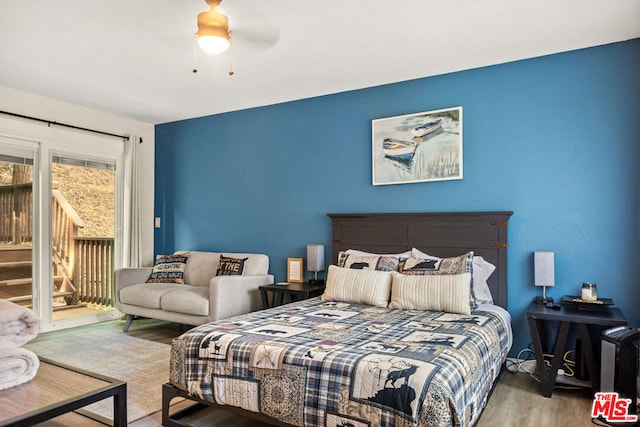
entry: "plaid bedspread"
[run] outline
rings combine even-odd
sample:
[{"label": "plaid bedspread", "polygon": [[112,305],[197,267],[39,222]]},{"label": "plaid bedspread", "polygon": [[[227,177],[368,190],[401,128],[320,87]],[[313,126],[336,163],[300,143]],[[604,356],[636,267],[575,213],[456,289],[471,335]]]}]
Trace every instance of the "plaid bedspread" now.
[{"label": "plaid bedspread", "polygon": [[470,426],[476,421],[486,402],[487,396],[507,354],[507,328],[498,315],[489,311],[474,311],[470,316],[438,312],[401,310],[323,301],[316,298],[200,326],[174,339],[172,345],[170,380],[176,386],[202,399],[261,413],[286,423],[301,426]]}]

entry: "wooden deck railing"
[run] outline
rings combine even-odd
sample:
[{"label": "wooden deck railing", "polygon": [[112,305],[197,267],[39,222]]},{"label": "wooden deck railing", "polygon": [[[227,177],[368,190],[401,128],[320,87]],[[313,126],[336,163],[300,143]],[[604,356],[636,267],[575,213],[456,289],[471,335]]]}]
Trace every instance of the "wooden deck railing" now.
[{"label": "wooden deck railing", "polygon": [[73,282],[77,288],[80,301],[106,306],[113,307],[115,303],[114,292],[114,238],[84,237],[77,237],[74,239],[75,249],[75,257],[77,261],[74,266],[73,273]]},{"label": "wooden deck railing", "polygon": [[[106,237],[79,237],[79,230],[86,225],[55,186],[52,192],[52,220],[53,276],[62,275],[63,279],[59,291],[73,293],[73,297],[66,298],[67,304],[88,303],[110,307],[114,307],[114,239]],[[32,242],[33,223],[32,184],[23,184],[0,186],[0,244],[23,244]]]},{"label": "wooden deck railing", "polygon": [[70,204],[66,200],[62,194],[58,189],[52,189],[53,198],[52,209],[52,239],[53,249],[60,258],[64,262],[66,267],[72,272],[75,260],[74,255],[75,246],[73,241],[78,235],[79,230],[85,227],[85,224]]},{"label": "wooden deck railing", "polygon": [[32,242],[32,231],[33,227],[32,220],[33,216],[32,205],[32,183],[26,184],[13,184],[0,187],[0,242],[14,244],[23,244]]}]

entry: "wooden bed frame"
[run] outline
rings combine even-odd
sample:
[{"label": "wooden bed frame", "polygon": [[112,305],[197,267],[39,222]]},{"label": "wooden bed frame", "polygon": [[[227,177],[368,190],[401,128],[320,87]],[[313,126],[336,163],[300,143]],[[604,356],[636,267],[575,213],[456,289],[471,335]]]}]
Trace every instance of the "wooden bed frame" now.
[{"label": "wooden bed frame", "polygon": [[[413,213],[328,214],[332,221],[332,262],[336,262],[338,253],[348,249],[354,249],[376,253],[397,253],[416,248],[431,255],[443,257],[460,255],[471,250],[497,267],[488,282],[495,304],[507,309],[507,277],[508,221],[513,212],[509,211],[494,212]],[[196,398],[168,383],[163,385],[162,426],[185,426],[178,420],[188,414],[198,411],[206,406],[221,408],[248,418],[278,426],[287,427],[292,426],[261,414],[234,407],[219,405]],[[169,408],[172,398],[181,397],[197,402],[195,405],[170,415]]]},{"label": "wooden bed frame", "polygon": [[473,250],[475,255],[480,256],[497,267],[488,282],[495,304],[507,309],[507,273],[508,221],[513,212],[509,211],[495,212],[414,213],[327,214],[333,222],[332,255],[332,262],[336,262],[338,253],[351,248],[374,253],[386,254],[397,253],[416,248],[431,255],[442,257],[457,256]]}]

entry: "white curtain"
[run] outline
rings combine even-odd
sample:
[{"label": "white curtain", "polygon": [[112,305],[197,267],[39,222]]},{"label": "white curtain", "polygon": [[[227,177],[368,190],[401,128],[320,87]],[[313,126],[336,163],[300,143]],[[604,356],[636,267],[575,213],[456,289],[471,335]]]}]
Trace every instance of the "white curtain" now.
[{"label": "white curtain", "polygon": [[141,210],[140,183],[141,176],[138,151],[138,147],[141,142],[140,137],[135,135],[129,135],[129,140],[125,142],[125,163],[124,186],[124,203],[123,240],[122,267],[138,267],[142,265],[141,234],[140,214]]}]

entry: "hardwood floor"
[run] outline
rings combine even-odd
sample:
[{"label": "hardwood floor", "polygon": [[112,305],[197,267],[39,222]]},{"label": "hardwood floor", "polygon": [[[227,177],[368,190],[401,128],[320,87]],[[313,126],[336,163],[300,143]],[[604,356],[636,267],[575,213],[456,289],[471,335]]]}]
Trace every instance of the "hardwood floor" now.
[{"label": "hardwood floor", "polygon": [[[556,427],[593,425],[590,415],[592,400],[591,392],[583,389],[571,390],[555,388],[552,398],[544,398],[539,391],[539,384],[527,374],[504,372],[496,386],[490,399],[476,427],[516,426],[521,427],[535,426]],[[194,427],[216,426],[225,427],[264,427],[268,425],[243,418],[219,409],[208,409],[183,420]],[[135,322],[129,333],[133,336],[170,344],[172,338],[181,334],[183,330],[174,324],[147,320]],[[77,414],[69,414],[43,424],[49,426],[101,426],[101,424]],[[159,411],[129,425],[133,427],[155,427],[161,425],[161,412]],[[105,322],[103,327],[121,330],[123,322]],[[172,406],[172,412],[188,406],[187,401]],[[160,389],[152,392],[161,393]]]},{"label": "hardwood floor", "polygon": [[592,425],[591,410],[593,396],[590,390],[584,389],[555,389],[551,398],[543,397],[540,393],[540,385],[529,374],[504,372],[501,377],[476,427],[512,426],[529,427],[547,426],[545,427],[584,426]]}]

